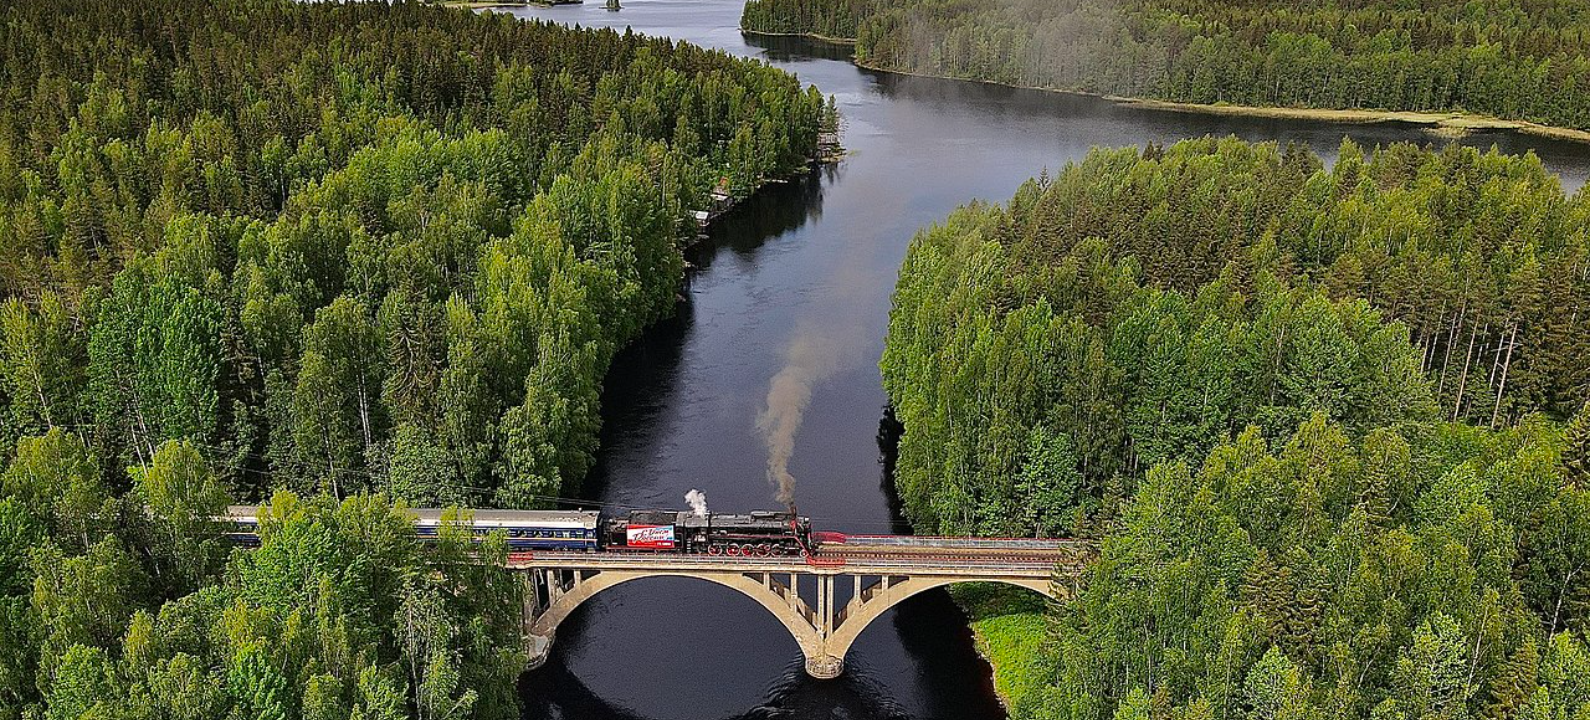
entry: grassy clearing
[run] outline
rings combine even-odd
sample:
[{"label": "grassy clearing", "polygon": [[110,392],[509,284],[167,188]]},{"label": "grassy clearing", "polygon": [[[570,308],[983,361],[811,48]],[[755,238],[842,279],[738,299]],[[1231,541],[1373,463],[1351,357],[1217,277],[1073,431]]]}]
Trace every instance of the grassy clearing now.
[{"label": "grassy clearing", "polygon": [[1045,680],[1040,650],[1046,631],[1046,599],[1029,591],[996,584],[975,583],[952,586],[950,595],[968,615],[979,651],[993,667],[996,692],[1013,715],[1036,695]]}]

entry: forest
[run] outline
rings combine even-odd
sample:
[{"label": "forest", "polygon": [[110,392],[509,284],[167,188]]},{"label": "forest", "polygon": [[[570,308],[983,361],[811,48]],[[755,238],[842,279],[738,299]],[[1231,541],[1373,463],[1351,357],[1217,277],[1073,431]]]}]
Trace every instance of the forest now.
[{"label": "forest", "polygon": [[1006,207],[973,203],[916,236],[900,273],[881,371],[902,432],[894,478],[907,514],[919,532],[1095,537],[1103,550],[1070,603],[1056,606],[1034,657],[1044,683],[1015,700],[1015,717],[1047,720],[1263,718],[1577,718],[1590,712],[1590,391],[1590,264],[1585,231],[1590,195],[1569,196],[1534,157],[1403,144],[1366,150],[1346,141],[1331,168],[1306,148],[1208,138],[1159,147],[1093,151],[1084,161],[1026,183]]},{"label": "forest", "polygon": [[1308,0],[1304,2],[1200,0],[748,0],[742,21],[746,30],[854,39],[856,62],[879,69],[1129,97],[1204,104],[1407,111],[1456,111],[1569,128],[1590,129],[1590,6],[1575,0],[1513,0],[1463,3],[1434,0]]},{"label": "forest", "polygon": [[[412,3],[106,0],[62,4],[23,0],[0,8],[0,501],[0,718],[260,718],[266,720],[516,718],[515,678],[523,668],[515,584],[489,561],[506,550],[499,539],[474,547],[456,527],[433,548],[418,548],[401,504],[536,507],[577,490],[597,441],[599,386],[614,352],[675,308],[695,211],[807,169],[833,113],[817,91],[766,65],[660,38],[574,29]],[[268,502],[259,550],[233,554],[211,518],[230,502]]]}]

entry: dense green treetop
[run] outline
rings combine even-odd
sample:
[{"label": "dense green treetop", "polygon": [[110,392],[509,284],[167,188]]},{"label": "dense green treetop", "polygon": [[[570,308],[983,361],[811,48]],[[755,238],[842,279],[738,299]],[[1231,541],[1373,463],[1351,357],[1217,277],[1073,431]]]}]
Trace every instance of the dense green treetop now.
[{"label": "dense green treetop", "polygon": [[742,197],[766,180],[802,170],[816,151],[824,100],[781,70],[670,40],[554,26],[411,3],[218,2],[184,6],[159,0],[95,0],[70,6],[24,1],[0,8],[0,350],[1,445],[60,426],[82,434],[109,465],[142,464],[168,438],[195,441],[241,498],[260,497],[274,484],[337,494],[389,488],[418,503],[538,505],[581,479],[594,446],[599,383],[612,353],[674,307],[690,210],[709,206],[713,191]]},{"label": "dense green treetop", "polygon": [[1590,126],[1590,6],[1574,0],[1508,0],[1496,2],[1448,2],[1433,0],[919,0],[749,0],[742,22],[750,30],[855,38],[858,62],[891,70],[1183,102],[1272,106],[1437,111],[1458,110],[1577,128]]},{"label": "dense green treetop", "polygon": [[[66,5],[29,0],[0,4],[0,707],[0,719],[456,720],[518,717],[515,679],[523,669],[520,585],[501,567],[507,545],[449,524],[437,543],[419,544],[401,503],[542,506],[583,477],[596,441],[599,386],[613,353],[675,307],[692,210],[808,167],[825,114],[823,98],[782,71],[680,43],[625,33],[578,30],[414,3],[96,0]],[[230,502],[265,501],[258,549],[234,552],[215,518]]]},{"label": "dense green treetop", "polygon": [[1094,152],[1084,161],[1023,187],[1007,208],[972,205],[916,238],[901,272],[883,365],[886,388],[905,427],[897,480],[912,518],[961,530],[1036,532],[1009,507],[1031,507],[1016,490],[1025,458],[1057,451],[1075,459],[1083,499],[1119,492],[1145,469],[1163,460],[1199,458],[1223,439],[1253,423],[1277,439],[1317,411],[1359,433],[1402,421],[1461,420],[1500,426],[1537,409],[1564,418],[1578,410],[1590,387],[1590,263],[1586,253],[1587,196],[1567,197],[1536,160],[1452,147],[1437,152],[1403,144],[1366,153],[1348,143],[1330,170],[1306,149],[1205,138],[1162,148]]},{"label": "dense green treetop", "polygon": [[900,274],[881,370],[902,431],[894,478],[908,516],[923,531],[1001,535],[1081,534],[1101,540],[1100,559],[1051,616],[1051,633],[1032,662],[1043,687],[1018,699],[1014,717],[1066,720],[1583,718],[1590,709],[1590,485],[1585,482],[1590,433],[1590,282],[1585,231],[1590,195],[1567,196],[1534,158],[1396,144],[1367,153],[1347,143],[1330,169],[1306,149],[1203,138],[1170,147],[1104,151],[1025,185],[1006,207],[972,204],[916,236]]},{"label": "dense green treetop", "polygon": [[1590,489],[1564,482],[1560,435],[1538,419],[1500,433],[1453,424],[1376,430],[1357,440],[1319,414],[1273,445],[1255,428],[1219,445],[1201,464],[1165,463],[1149,471],[1073,604],[1059,608],[1041,663],[1050,684],[1015,711],[1018,717],[1048,720],[1094,718],[1252,719],[1582,718],[1590,711],[1590,580]]}]

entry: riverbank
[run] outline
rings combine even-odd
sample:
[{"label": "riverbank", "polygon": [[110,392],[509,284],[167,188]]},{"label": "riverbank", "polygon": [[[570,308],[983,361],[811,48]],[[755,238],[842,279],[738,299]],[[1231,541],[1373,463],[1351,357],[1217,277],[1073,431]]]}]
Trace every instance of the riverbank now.
[{"label": "riverbank", "polygon": [[760,31],[750,30],[740,27],[742,34],[763,37],[773,37],[800,38],[838,45],[853,47],[857,44],[857,39],[834,37],[815,33],[781,32]]},{"label": "riverbank", "polygon": [[[1549,138],[1590,144],[1590,131],[1541,124],[1523,120],[1511,120],[1455,111],[1433,112],[1356,109],[1303,108],[1191,103],[1094,93],[1041,86],[1028,86],[989,80],[930,74],[896,69],[859,61],[852,57],[850,62],[866,70],[904,76],[968,82],[1004,87],[1102,99],[1120,105],[1144,109],[1191,114],[1241,116],[1352,124],[1396,123],[1425,126],[1433,133],[1450,138],[1461,137],[1475,131],[1503,130]],[[857,40],[831,37],[810,33],[774,33],[749,30],[742,27],[740,32],[753,36],[778,37],[800,37],[827,43],[854,47]]]},{"label": "riverbank", "polygon": [[1037,701],[1045,682],[1041,649],[1047,635],[1047,611],[1045,599],[1029,591],[992,584],[976,583],[952,586],[948,592],[956,604],[966,613],[977,651],[991,666],[994,690],[1000,702],[1012,717],[1021,717],[1023,709],[1032,707]]},{"label": "riverbank", "polygon": [[[1099,95],[1104,99],[1128,106],[1173,112],[1221,115],[1234,115],[1344,123],[1373,123],[1390,122],[1430,126],[1434,131],[1451,136],[1460,136],[1474,131],[1491,130],[1506,130],[1563,140],[1590,143],[1590,131],[1543,125],[1527,121],[1503,119],[1457,112],[1429,112],[1350,109],[1296,108],[1187,103],[1104,95]],[[1056,92],[1069,92],[1042,88],[1034,88]]]}]

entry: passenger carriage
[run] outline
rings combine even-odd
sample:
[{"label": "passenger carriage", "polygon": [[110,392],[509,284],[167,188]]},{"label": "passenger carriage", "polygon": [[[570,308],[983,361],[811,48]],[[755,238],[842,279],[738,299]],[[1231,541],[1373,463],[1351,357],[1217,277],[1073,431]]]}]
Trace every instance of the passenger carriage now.
[{"label": "passenger carriage", "polygon": [[[509,548],[516,551],[537,550],[597,550],[599,541],[599,513],[595,511],[538,510],[474,510],[471,515],[471,532],[481,538],[499,529],[503,531]],[[230,506],[226,515],[233,528],[225,535],[231,542],[246,547],[259,545],[257,506]],[[423,508],[404,510],[415,521],[417,537],[424,542],[436,539],[444,510]]]}]

